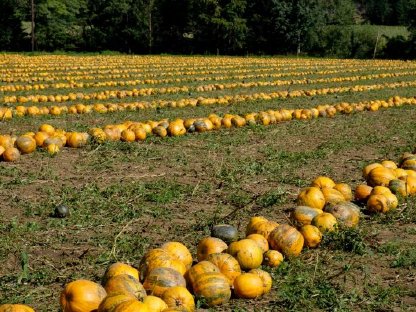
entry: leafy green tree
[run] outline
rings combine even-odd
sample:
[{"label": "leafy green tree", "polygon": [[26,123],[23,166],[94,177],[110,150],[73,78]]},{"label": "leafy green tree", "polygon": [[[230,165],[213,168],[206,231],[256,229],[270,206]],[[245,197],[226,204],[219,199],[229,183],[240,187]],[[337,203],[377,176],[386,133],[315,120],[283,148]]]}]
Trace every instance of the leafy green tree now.
[{"label": "leafy green tree", "polygon": [[23,34],[22,23],[22,19],[21,12],[18,8],[22,9],[22,5],[19,1],[11,0],[2,0],[0,3],[0,50],[16,50],[22,47]]}]

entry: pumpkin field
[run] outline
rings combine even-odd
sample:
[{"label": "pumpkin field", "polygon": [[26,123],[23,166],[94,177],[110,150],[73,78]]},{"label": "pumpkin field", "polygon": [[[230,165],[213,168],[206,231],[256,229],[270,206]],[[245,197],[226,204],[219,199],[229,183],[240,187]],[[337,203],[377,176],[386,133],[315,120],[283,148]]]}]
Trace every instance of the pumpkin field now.
[{"label": "pumpkin field", "polygon": [[265,57],[90,55],[47,55],[1,54],[0,59],[0,300],[0,311],[58,311],[71,312],[150,311],[416,311],[416,62],[406,61]]}]

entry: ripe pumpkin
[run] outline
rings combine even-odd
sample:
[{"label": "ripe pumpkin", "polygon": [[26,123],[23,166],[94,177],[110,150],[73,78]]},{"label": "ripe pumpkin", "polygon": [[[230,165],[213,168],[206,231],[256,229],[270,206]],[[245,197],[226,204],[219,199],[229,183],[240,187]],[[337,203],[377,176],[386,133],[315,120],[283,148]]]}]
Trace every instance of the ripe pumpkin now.
[{"label": "ripe pumpkin", "polygon": [[372,191],[370,195],[381,195],[392,194],[389,188],[384,186],[375,186]]},{"label": "ripe pumpkin", "polygon": [[226,224],[219,224],[213,226],[211,232],[211,237],[215,237],[220,239],[224,241],[224,242],[228,244],[234,241],[238,241],[238,230],[233,226]]},{"label": "ripe pumpkin", "polygon": [[63,312],[79,312],[92,311],[98,309],[101,302],[106,296],[106,291],[101,285],[91,281],[87,280],[77,280],[67,284],[61,293],[60,300],[60,305]]},{"label": "ripe pumpkin", "polygon": [[51,135],[52,134],[55,132],[55,128],[51,125],[47,124],[42,124],[39,128],[38,130],[41,131],[45,132]]},{"label": "ripe pumpkin", "polygon": [[248,273],[254,274],[260,277],[263,283],[263,295],[269,293],[271,289],[272,285],[272,279],[271,275],[267,272],[263,270],[259,269],[252,269],[254,270],[250,270]]},{"label": "ripe pumpkin", "polygon": [[153,134],[163,138],[167,136],[167,131],[165,127],[161,126],[157,126],[151,130]]},{"label": "ripe pumpkin", "polygon": [[313,218],[317,215],[322,213],[323,211],[320,209],[313,208],[306,206],[298,206],[293,209],[291,213],[291,217],[292,221],[297,224],[304,225],[311,224]]},{"label": "ripe pumpkin", "polygon": [[325,176],[319,176],[312,182],[311,186],[316,187],[321,189],[326,188],[332,188],[336,185],[334,181],[330,178]]},{"label": "ripe pumpkin", "polygon": [[314,248],[318,246],[320,243],[322,239],[322,234],[321,232],[316,226],[312,225],[305,225],[300,228],[300,232],[303,236],[305,241],[305,245],[310,248]]},{"label": "ripe pumpkin", "polygon": [[189,291],[185,287],[177,286],[176,287],[172,287],[166,290],[163,294],[161,298],[166,303],[169,308],[177,308],[185,312],[193,312],[195,309],[195,302],[193,297]]},{"label": "ripe pumpkin", "polygon": [[371,186],[388,186],[390,181],[396,178],[396,177],[393,170],[382,166],[381,167],[377,167],[370,171],[370,172],[367,177],[367,183]]},{"label": "ripe pumpkin", "polygon": [[397,166],[395,162],[389,160],[385,160],[381,162],[381,165],[386,168],[393,169],[397,169]]},{"label": "ripe pumpkin", "polygon": [[131,300],[127,300],[116,306],[112,311],[113,312],[149,312],[147,305],[135,299],[129,299]]},{"label": "ripe pumpkin", "polygon": [[160,248],[156,248],[148,251],[141,260],[139,266],[139,272],[140,280],[143,281],[150,271],[156,268],[163,267],[171,267],[174,259],[168,251],[164,249]]},{"label": "ripe pumpkin", "polygon": [[295,228],[287,224],[282,224],[277,227],[269,236],[269,244],[272,249],[280,251],[284,256],[297,256],[301,253],[304,243],[304,239],[300,232]]},{"label": "ripe pumpkin", "polygon": [[220,269],[215,265],[211,262],[205,260],[198,263],[193,266],[186,272],[185,277],[188,284],[192,287],[199,276],[206,273],[220,273]]},{"label": "ripe pumpkin", "polygon": [[20,153],[18,149],[13,147],[9,147],[7,148],[6,148],[2,155],[4,161],[8,162],[12,162],[18,160],[20,157]]},{"label": "ripe pumpkin", "polygon": [[248,239],[244,239],[239,241],[231,243],[228,249],[228,253],[235,257],[240,265],[241,269],[245,270],[259,268],[263,260],[263,254],[262,250],[254,240]]},{"label": "ripe pumpkin", "polygon": [[343,194],[334,188],[324,188],[323,187],[322,192],[324,195],[326,203],[335,204],[340,202],[345,201]]},{"label": "ripe pumpkin", "polygon": [[105,272],[102,281],[104,285],[109,279],[118,275],[122,275],[126,274],[131,276],[137,279],[139,278],[139,274],[138,270],[131,266],[127,264],[119,262],[115,262],[117,263],[112,264],[107,268]]},{"label": "ripe pumpkin", "polygon": [[360,217],[360,208],[356,205],[350,202],[341,202],[334,205],[326,205],[325,212],[331,213],[337,220],[339,224],[348,227],[355,227],[358,225]]},{"label": "ripe pumpkin", "polygon": [[273,221],[266,221],[264,222],[258,222],[253,225],[248,233],[249,234],[259,234],[263,236],[264,236],[267,240],[270,234],[279,224]]},{"label": "ripe pumpkin", "polygon": [[406,185],[409,195],[415,195],[416,193],[416,171],[414,176],[408,175],[404,180],[406,184]]},{"label": "ripe pumpkin", "polygon": [[262,263],[270,267],[276,267],[280,265],[283,262],[284,258],[282,254],[279,251],[275,250],[270,250],[266,252],[265,252],[263,256],[264,259]]},{"label": "ripe pumpkin", "polygon": [[133,296],[129,294],[115,293],[111,293],[113,294],[108,294],[102,301],[99,306],[97,311],[100,312],[113,312],[117,306],[126,301],[134,300],[137,299]]},{"label": "ripe pumpkin", "polygon": [[358,185],[355,190],[355,199],[360,202],[367,202],[368,198],[369,197],[371,193],[373,188],[370,186],[363,184],[359,185]]},{"label": "ripe pumpkin", "polygon": [[405,197],[409,195],[409,188],[407,187],[407,183],[403,180],[397,179],[393,179],[395,180],[391,180],[389,184],[389,188],[394,194],[398,195],[398,194]]},{"label": "ripe pumpkin", "polygon": [[351,188],[348,184],[344,183],[337,183],[334,187],[334,189],[338,191],[344,196],[344,200],[347,201],[351,201],[353,197]]},{"label": "ripe pumpkin", "polygon": [[54,144],[49,144],[46,149],[47,149],[48,154],[52,156],[57,155],[55,154],[59,153],[60,149],[58,145]]},{"label": "ripe pumpkin", "polygon": [[143,286],[140,282],[139,279],[127,274],[120,274],[122,275],[117,275],[107,280],[104,286],[105,290],[106,290],[107,294],[116,293],[130,294],[136,297],[137,299],[142,300],[146,297],[146,291]]},{"label": "ripe pumpkin", "polygon": [[269,249],[269,245],[267,240],[263,235],[257,234],[251,234],[246,237],[248,239],[254,240],[262,250],[263,252],[264,253],[268,251]]},{"label": "ripe pumpkin", "polygon": [[377,212],[386,213],[388,210],[389,212],[389,206],[387,200],[387,198],[383,195],[370,195],[367,202],[367,209],[372,212]]},{"label": "ripe pumpkin", "polygon": [[322,210],[325,204],[325,199],[324,195],[320,189],[316,187],[308,187],[303,189],[302,189],[297,199],[297,204],[300,206],[307,206],[318,209]]},{"label": "ripe pumpkin", "polygon": [[225,242],[218,238],[210,237],[206,237],[199,242],[197,249],[197,257],[198,261],[200,261],[205,260],[208,256],[209,254],[216,253],[220,253],[227,249],[228,246]]},{"label": "ripe pumpkin", "polygon": [[387,204],[389,208],[389,210],[393,210],[397,208],[398,204],[398,200],[395,194],[389,193],[391,194],[387,194],[383,195],[387,198]]},{"label": "ripe pumpkin", "polygon": [[176,286],[181,286],[186,287],[186,282],[183,276],[177,271],[171,268],[160,267],[156,268],[149,272],[143,284],[144,287],[149,294],[154,295],[160,297],[166,289]]},{"label": "ripe pumpkin", "polygon": [[252,273],[244,273],[235,279],[234,284],[234,291],[235,295],[239,298],[249,299],[253,299],[261,296],[264,290],[263,286],[263,282],[261,278],[257,275]]},{"label": "ripe pumpkin", "polygon": [[226,276],[229,281],[231,287],[233,284],[233,282],[235,278],[241,274],[241,269],[238,261],[232,256],[228,254],[224,253],[216,253],[214,254],[210,254],[206,259],[206,260],[211,262],[216,266],[217,266],[222,274]]},{"label": "ripe pumpkin", "polygon": [[143,302],[148,308],[149,312],[161,312],[169,307],[168,306],[161,298],[155,296],[151,296],[150,294],[150,296],[146,296],[143,301]]},{"label": "ripe pumpkin", "polygon": [[181,136],[185,134],[186,134],[186,129],[183,123],[184,122],[170,122],[167,131],[170,136]]},{"label": "ripe pumpkin", "polygon": [[325,212],[324,213],[315,217],[312,221],[312,225],[316,226],[322,233],[335,231],[337,227],[337,220],[332,214]]},{"label": "ripe pumpkin", "polygon": [[31,153],[36,150],[37,144],[36,145],[36,140],[29,136],[20,136],[16,141],[16,146],[22,154],[27,154]]},{"label": "ripe pumpkin", "polygon": [[260,222],[264,222],[269,221],[264,217],[260,216],[256,216],[251,218],[247,226],[246,227],[246,237],[248,234],[249,236],[251,232],[252,234],[252,230],[255,224]]},{"label": "ripe pumpkin", "polygon": [[193,260],[190,252],[186,246],[179,242],[167,242],[162,245],[161,248],[167,251],[174,259],[179,261],[183,263],[185,265],[186,269],[189,269],[192,265]]},{"label": "ripe pumpkin", "polygon": [[133,142],[137,139],[136,138],[135,132],[129,129],[126,129],[122,131],[120,137],[121,141],[126,142]]},{"label": "ripe pumpkin", "polygon": [[87,143],[88,137],[89,137],[87,133],[73,132],[71,133],[69,133],[67,137],[67,143],[66,141],[67,146],[74,148],[77,148],[85,146]]},{"label": "ripe pumpkin", "polygon": [[374,168],[383,167],[380,163],[373,163],[368,165],[363,168],[363,178],[366,179],[367,179],[367,178],[369,174]]},{"label": "ripe pumpkin", "polygon": [[395,177],[396,176],[399,180],[399,178],[408,176],[408,174],[406,170],[401,168],[398,168],[394,170]]},{"label": "ripe pumpkin", "polygon": [[0,312],[35,312],[35,310],[30,307],[26,305],[18,304],[2,304],[4,305],[0,305]]},{"label": "ripe pumpkin", "polygon": [[0,135],[0,146],[2,146],[6,149],[10,147],[13,147],[13,144],[12,139],[10,135]]},{"label": "ripe pumpkin", "polygon": [[401,168],[407,170],[412,170],[416,171],[416,159],[406,159],[406,161],[405,159],[401,165]]},{"label": "ripe pumpkin", "polygon": [[198,276],[193,286],[193,291],[196,297],[200,298],[210,307],[223,304],[229,301],[231,297],[231,291],[228,279],[221,273],[211,272],[213,273],[206,273]]}]

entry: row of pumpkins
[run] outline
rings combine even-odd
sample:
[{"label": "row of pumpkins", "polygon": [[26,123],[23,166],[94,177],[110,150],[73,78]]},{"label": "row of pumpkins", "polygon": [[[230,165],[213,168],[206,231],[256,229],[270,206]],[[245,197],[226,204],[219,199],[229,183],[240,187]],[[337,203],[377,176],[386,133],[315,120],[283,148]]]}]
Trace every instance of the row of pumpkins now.
[{"label": "row of pumpkins", "polygon": [[[251,218],[246,228],[246,237],[240,240],[237,228],[225,224],[213,226],[210,237],[202,238],[197,247],[197,264],[186,246],[178,242],[168,242],[157,248],[149,250],[142,259],[137,269],[124,263],[115,263],[108,267],[102,279],[102,285],[89,280],[77,280],[67,284],[61,294],[60,303],[63,312],[70,312],[167,311],[195,311],[195,296],[201,304],[211,307],[227,303],[233,295],[238,298],[250,299],[257,298],[269,292],[272,286],[272,279],[269,273],[261,269],[261,265],[272,268],[279,266],[285,257],[297,257],[304,247],[315,248],[319,245],[325,233],[335,231],[340,227],[357,227],[360,219],[360,208],[352,200],[366,204],[369,212],[386,212],[397,207],[398,200],[394,193],[404,196],[416,194],[416,154],[404,153],[401,158],[398,166],[392,161],[370,164],[363,169],[363,175],[369,185],[360,184],[356,187],[354,197],[351,187],[344,183],[335,183],[331,178],[324,176],[317,177],[310,186],[301,190],[297,198],[297,206],[291,210],[292,225],[278,223],[260,216]],[[0,306],[0,312],[14,312],[35,311],[28,306],[7,304]]]},{"label": "row of pumpkins", "polygon": [[7,135],[0,135],[0,156],[6,161],[15,161],[23,154],[33,153],[37,147],[44,147],[50,155],[54,155],[59,152],[61,148],[65,146],[77,148],[85,146],[90,138],[94,141],[100,143],[107,141],[120,141],[129,142],[142,141],[152,134],[160,137],[185,135],[187,133],[213,131],[221,128],[242,127],[248,125],[268,125],[293,119],[304,120],[320,117],[332,117],[339,112],[347,114],[366,110],[376,111],[381,107],[385,108],[404,105],[416,105],[416,98],[402,98],[397,96],[385,101],[375,101],[355,103],[342,103],[334,105],[321,105],[311,109],[287,109],[273,110],[251,113],[242,116],[234,114],[226,114],[222,117],[212,114],[205,118],[198,118],[178,119],[171,121],[167,119],[157,121],[137,122],[127,121],[121,124],[109,125],[102,128],[90,128],[89,133],[77,132],[67,132],[61,129],[56,129],[48,124],[44,124],[39,127],[38,132],[28,132],[19,137]]}]

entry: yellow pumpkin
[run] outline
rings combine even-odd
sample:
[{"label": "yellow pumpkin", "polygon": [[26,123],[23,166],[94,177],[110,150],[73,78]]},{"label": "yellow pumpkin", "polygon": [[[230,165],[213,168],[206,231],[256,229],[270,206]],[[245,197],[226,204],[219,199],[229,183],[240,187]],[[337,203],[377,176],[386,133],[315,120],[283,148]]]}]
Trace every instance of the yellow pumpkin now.
[{"label": "yellow pumpkin", "polygon": [[263,235],[259,234],[251,234],[246,237],[248,239],[254,240],[262,250],[263,253],[267,252],[269,249],[269,245],[267,240]]},{"label": "yellow pumpkin", "polygon": [[320,243],[322,239],[322,234],[321,232],[316,226],[312,225],[305,225],[300,228],[300,232],[303,236],[305,241],[305,245],[310,248],[316,248]]},{"label": "yellow pumpkin", "polygon": [[276,267],[280,265],[283,262],[284,258],[282,254],[279,251],[275,250],[270,250],[266,252],[265,252],[263,256],[264,260],[263,259],[263,264],[268,266],[271,267]]},{"label": "yellow pumpkin", "polygon": [[174,259],[168,251],[164,249],[160,248],[156,248],[148,251],[141,260],[139,266],[140,281],[141,280],[143,281],[149,272],[156,268],[165,267],[172,268],[172,263]]},{"label": "yellow pumpkin", "polygon": [[220,271],[218,267],[211,262],[205,260],[198,263],[193,266],[186,272],[185,277],[188,284],[192,287],[199,276],[206,273],[220,273]]},{"label": "yellow pumpkin", "polygon": [[254,240],[248,239],[243,239],[236,242],[231,243],[228,249],[228,253],[235,257],[240,265],[241,269],[245,270],[259,268],[263,260],[263,254],[262,250]]},{"label": "yellow pumpkin", "polygon": [[185,266],[188,270],[192,265],[193,260],[190,252],[186,246],[179,242],[167,242],[162,245],[161,248],[165,250],[175,259],[182,262]]},{"label": "yellow pumpkin", "polygon": [[15,143],[17,145],[16,146],[22,154],[27,154],[31,153],[36,150],[37,144],[36,145],[36,140],[29,136],[19,136]]},{"label": "yellow pumpkin", "polygon": [[373,188],[370,186],[363,184],[359,185],[358,185],[355,190],[355,200],[359,201],[360,202],[366,202],[371,193]]},{"label": "yellow pumpkin", "polygon": [[311,186],[316,187],[321,189],[326,188],[332,188],[335,186],[335,182],[330,178],[325,176],[319,176],[312,182]]},{"label": "yellow pumpkin", "polygon": [[324,193],[325,201],[326,203],[335,204],[340,202],[345,201],[343,194],[334,188],[323,188],[322,191],[323,195]]},{"label": "yellow pumpkin", "polygon": [[293,209],[291,213],[291,217],[292,221],[296,224],[304,225],[311,224],[313,218],[317,215],[322,213],[323,211],[320,209],[313,208],[306,206],[298,206]]},{"label": "yellow pumpkin", "polygon": [[94,282],[87,280],[77,280],[67,284],[64,289],[61,293],[60,300],[60,305],[63,312],[79,312],[92,311],[97,310],[101,302],[106,296],[106,292],[104,288],[100,285]]},{"label": "yellow pumpkin", "polygon": [[132,300],[127,300],[116,306],[112,311],[113,312],[149,312],[149,310],[147,306],[143,303],[135,299],[130,299]]},{"label": "yellow pumpkin", "polygon": [[258,222],[254,224],[250,227],[250,231],[247,232],[247,235],[252,234],[259,234],[263,236],[264,236],[267,240],[270,234],[279,224],[273,221],[266,221],[264,222]]},{"label": "yellow pumpkin", "polygon": [[396,177],[393,170],[382,166],[381,167],[377,167],[370,171],[370,172],[367,177],[367,183],[371,186],[388,186],[390,181],[396,178]]},{"label": "yellow pumpkin", "polygon": [[142,300],[146,295],[146,291],[143,286],[140,282],[139,279],[127,274],[120,274],[122,275],[117,275],[107,280],[104,286],[105,290],[106,290],[107,294],[115,293],[130,294],[136,297],[137,299]]},{"label": "yellow pumpkin", "polygon": [[221,273],[212,272],[210,273],[205,273],[198,276],[193,285],[193,291],[196,296],[200,298],[210,307],[223,304],[229,301],[231,297],[231,291],[228,279]]},{"label": "yellow pumpkin", "polygon": [[186,287],[186,282],[182,274],[175,270],[170,268],[160,267],[156,268],[149,272],[143,284],[144,287],[149,294],[154,295],[160,297],[167,289],[171,287],[178,286]]},{"label": "yellow pumpkin", "polygon": [[360,208],[356,205],[350,202],[341,202],[334,205],[330,205],[326,206],[325,211],[332,214],[336,218],[338,223],[346,227],[355,227],[358,225],[360,217]]},{"label": "yellow pumpkin", "polygon": [[227,249],[228,247],[226,243],[220,239],[212,237],[208,237],[203,239],[199,242],[197,249],[197,257],[198,261],[200,261],[205,260],[208,256],[209,254],[216,253],[220,253]]},{"label": "yellow pumpkin", "polygon": [[35,312],[35,310],[30,307],[26,305],[18,304],[2,304],[4,305],[0,305],[0,312]]},{"label": "yellow pumpkin", "polygon": [[270,234],[269,239],[269,244],[272,249],[280,251],[284,256],[297,256],[301,253],[304,243],[304,239],[300,232],[295,228],[287,224],[281,224]]},{"label": "yellow pumpkin", "polygon": [[238,298],[251,299],[257,298],[263,295],[264,288],[263,287],[263,282],[261,278],[257,274],[249,273],[244,273],[236,278],[234,282],[234,293]]},{"label": "yellow pumpkin", "polygon": [[148,308],[149,312],[161,312],[169,307],[168,306],[161,298],[155,296],[149,295],[144,298],[143,302]]},{"label": "yellow pumpkin", "polygon": [[262,293],[263,295],[269,293],[271,289],[272,285],[272,279],[271,275],[267,272],[263,270],[259,269],[253,269],[248,272],[249,273],[254,274],[260,277],[263,283],[263,291]]},{"label": "yellow pumpkin", "polygon": [[254,225],[260,222],[265,222],[269,221],[264,217],[260,216],[256,216],[251,218],[247,226],[246,227],[246,236],[251,234],[250,233],[253,231],[253,227],[256,226]]},{"label": "yellow pumpkin", "polygon": [[165,127],[161,126],[157,126],[153,128],[152,131],[153,134],[163,138],[167,136],[167,131]]},{"label": "yellow pumpkin", "polygon": [[131,266],[127,264],[119,262],[110,265],[106,270],[103,277],[103,284],[105,284],[109,279],[118,275],[122,275],[126,274],[131,276],[137,279],[139,278],[139,274],[138,270]]},{"label": "yellow pumpkin", "polygon": [[234,279],[241,274],[241,269],[239,263],[234,257],[229,254],[223,253],[213,253],[215,254],[210,254],[206,259],[206,260],[211,262],[216,266],[217,266],[222,274],[229,280],[230,286],[234,285],[233,284]]},{"label": "yellow pumpkin", "polygon": [[367,209],[372,212],[376,212],[385,213],[389,211],[389,207],[387,199],[384,195],[370,195],[367,202]]},{"label": "yellow pumpkin", "polygon": [[135,132],[129,129],[126,129],[122,131],[120,137],[121,141],[126,142],[133,142],[137,139],[136,138]]},{"label": "yellow pumpkin", "polygon": [[375,168],[384,167],[379,163],[373,163],[368,165],[363,168],[363,178],[366,179],[367,179],[368,176],[371,171]]},{"label": "yellow pumpkin", "polygon": [[298,196],[297,200],[297,204],[300,206],[307,206],[318,209],[322,210],[325,204],[325,199],[324,195],[320,189],[316,187],[307,187],[302,190]]},{"label": "yellow pumpkin", "polygon": [[166,290],[163,294],[161,298],[166,303],[169,308],[177,308],[185,312],[193,312],[195,309],[195,302],[193,297],[189,291],[185,287],[177,286],[176,287],[172,287]]},{"label": "yellow pumpkin", "polygon": [[395,162],[389,160],[385,160],[381,162],[381,165],[386,168],[393,169],[397,169],[397,166]]},{"label": "yellow pumpkin", "polygon": [[133,300],[137,299],[133,296],[129,294],[117,293],[111,293],[106,296],[101,302],[98,308],[98,310],[94,310],[92,311],[103,312],[114,312],[117,307],[124,302]]},{"label": "yellow pumpkin", "polygon": [[337,220],[332,214],[325,212],[322,214],[318,215],[313,219],[311,224],[317,227],[322,233],[334,231],[337,229]]},{"label": "yellow pumpkin", "polygon": [[183,123],[184,122],[170,122],[167,131],[170,136],[180,136],[186,134],[186,129]]},{"label": "yellow pumpkin", "polygon": [[3,160],[7,162],[12,162],[18,160],[20,157],[20,153],[18,149],[13,147],[9,147],[5,149],[5,150],[2,154]]},{"label": "yellow pumpkin", "polygon": [[416,171],[416,159],[407,159],[403,161],[401,165],[401,168],[407,170],[411,170]]},{"label": "yellow pumpkin", "polygon": [[344,183],[337,183],[334,187],[334,189],[340,192],[343,196],[345,201],[350,201],[353,199],[352,190],[350,186],[348,184]]},{"label": "yellow pumpkin", "polygon": [[88,138],[88,134],[87,133],[71,132],[73,133],[69,133],[67,137],[67,143],[66,141],[67,146],[74,148],[78,148],[86,145],[87,143]]}]

